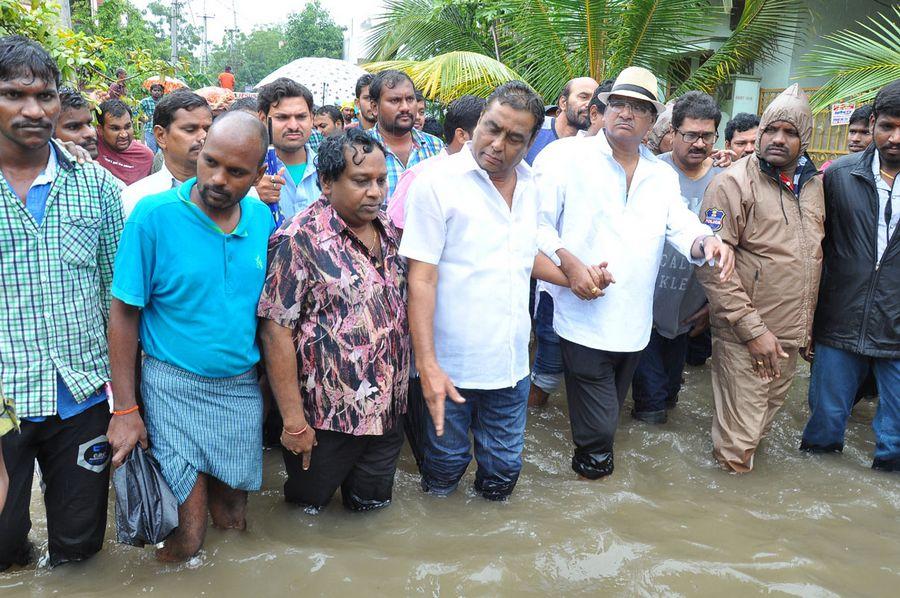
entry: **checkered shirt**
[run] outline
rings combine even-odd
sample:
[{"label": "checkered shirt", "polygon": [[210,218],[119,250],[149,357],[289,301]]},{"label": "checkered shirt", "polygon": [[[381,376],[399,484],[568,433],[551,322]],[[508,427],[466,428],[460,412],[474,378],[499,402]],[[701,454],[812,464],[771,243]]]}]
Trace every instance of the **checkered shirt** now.
[{"label": "checkered shirt", "polygon": [[79,404],[110,379],[106,332],[114,259],[123,224],[120,190],[111,174],[95,164],[79,165],[57,146],[58,167],[47,201],[43,223],[39,226],[21,200],[15,196],[5,178],[0,174],[0,308],[0,377],[4,391],[15,403],[19,418],[50,416],[57,414],[57,372]]},{"label": "checkered shirt", "polygon": [[387,152],[387,169],[388,173],[387,190],[385,197],[385,205],[396,187],[400,176],[406,169],[410,168],[416,164],[439,154],[446,145],[439,138],[415,129],[411,130],[413,142],[413,147],[410,153],[407,164],[404,166],[400,160],[387,146],[377,126],[367,130],[370,135],[384,145]]}]

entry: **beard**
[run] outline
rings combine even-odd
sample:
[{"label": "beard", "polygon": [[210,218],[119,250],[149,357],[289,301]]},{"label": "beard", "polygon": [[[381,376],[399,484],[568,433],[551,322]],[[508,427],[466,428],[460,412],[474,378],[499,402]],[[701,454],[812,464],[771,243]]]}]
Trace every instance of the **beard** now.
[{"label": "beard", "polygon": [[570,104],[566,109],[566,118],[569,124],[580,131],[587,130],[590,126],[590,119],[589,110],[586,108],[581,111],[576,111]]}]

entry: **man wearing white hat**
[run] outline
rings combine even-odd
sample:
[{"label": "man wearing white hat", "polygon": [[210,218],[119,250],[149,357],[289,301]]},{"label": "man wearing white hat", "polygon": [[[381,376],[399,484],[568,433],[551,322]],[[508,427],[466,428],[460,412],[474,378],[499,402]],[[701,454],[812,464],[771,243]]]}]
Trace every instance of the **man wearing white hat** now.
[{"label": "man wearing white hat", "polygon": [[[716,264],[721,281],[730,278],[734,263],[733,251],[689,210],[680,196],[678,176],[671,167],[660,161],[640,143],[665,106],[657,99],[657,78],[645,68],[628,67],[618,76],[610,92],[597,94],[606,105],[604,130],[594,137],[577,137],[560,140],[546,148],[533,163],[541,202],[539,237],[541,252],[556,259],[570,281],[571,289],[548,285],[554,301],[554,329],[561,338],[566,387],[575,450],[571,468],[584,478],[596,479],[613,473],[613,439],[618,419],[640,352],[649,342],[655,281],[666,241],[694,264]],[[585,301],[600,294],[585,265],[606,262],[615,283],[597,301]]]}]

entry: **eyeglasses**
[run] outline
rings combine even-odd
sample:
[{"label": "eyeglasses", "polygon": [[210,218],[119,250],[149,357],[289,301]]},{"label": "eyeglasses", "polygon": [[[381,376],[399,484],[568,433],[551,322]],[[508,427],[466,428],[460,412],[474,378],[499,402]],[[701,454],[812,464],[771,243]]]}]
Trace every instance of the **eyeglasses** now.
[{"label": "eyeglasses", "polygon": [[680,135],[685,143],[694,144],[698,139],[702,139],[706,145],[713,145],[718,138],[718,132],[699,133],[693,132],[684,132],[676,130],[676,133]]},{"label": "eyeglasses", "polygon": [[644,117],[649,116],[654,111],[654,107],[649,103],[638,100],[633,101],[617,97],[608,99],[607,108],[619,112],[623,111],[626,106],[630,108],[632,112],[635,116]]}]

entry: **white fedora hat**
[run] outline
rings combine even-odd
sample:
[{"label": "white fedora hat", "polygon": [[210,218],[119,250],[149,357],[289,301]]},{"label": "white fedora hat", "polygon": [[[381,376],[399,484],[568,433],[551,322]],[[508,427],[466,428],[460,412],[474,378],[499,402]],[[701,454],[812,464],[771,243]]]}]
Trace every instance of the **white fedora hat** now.
[{"label": "white fedora hat", "polygon": [[606,104],[610,96],[623,96],[646,101],[654,105],[658,115],[666,110],[666,106],[660,102],[657,95],[658,83],[656,77],[648,70],[642,67],[627,67],[618,75],[610,92],[602,92],[598,94],[598,99]]}]

